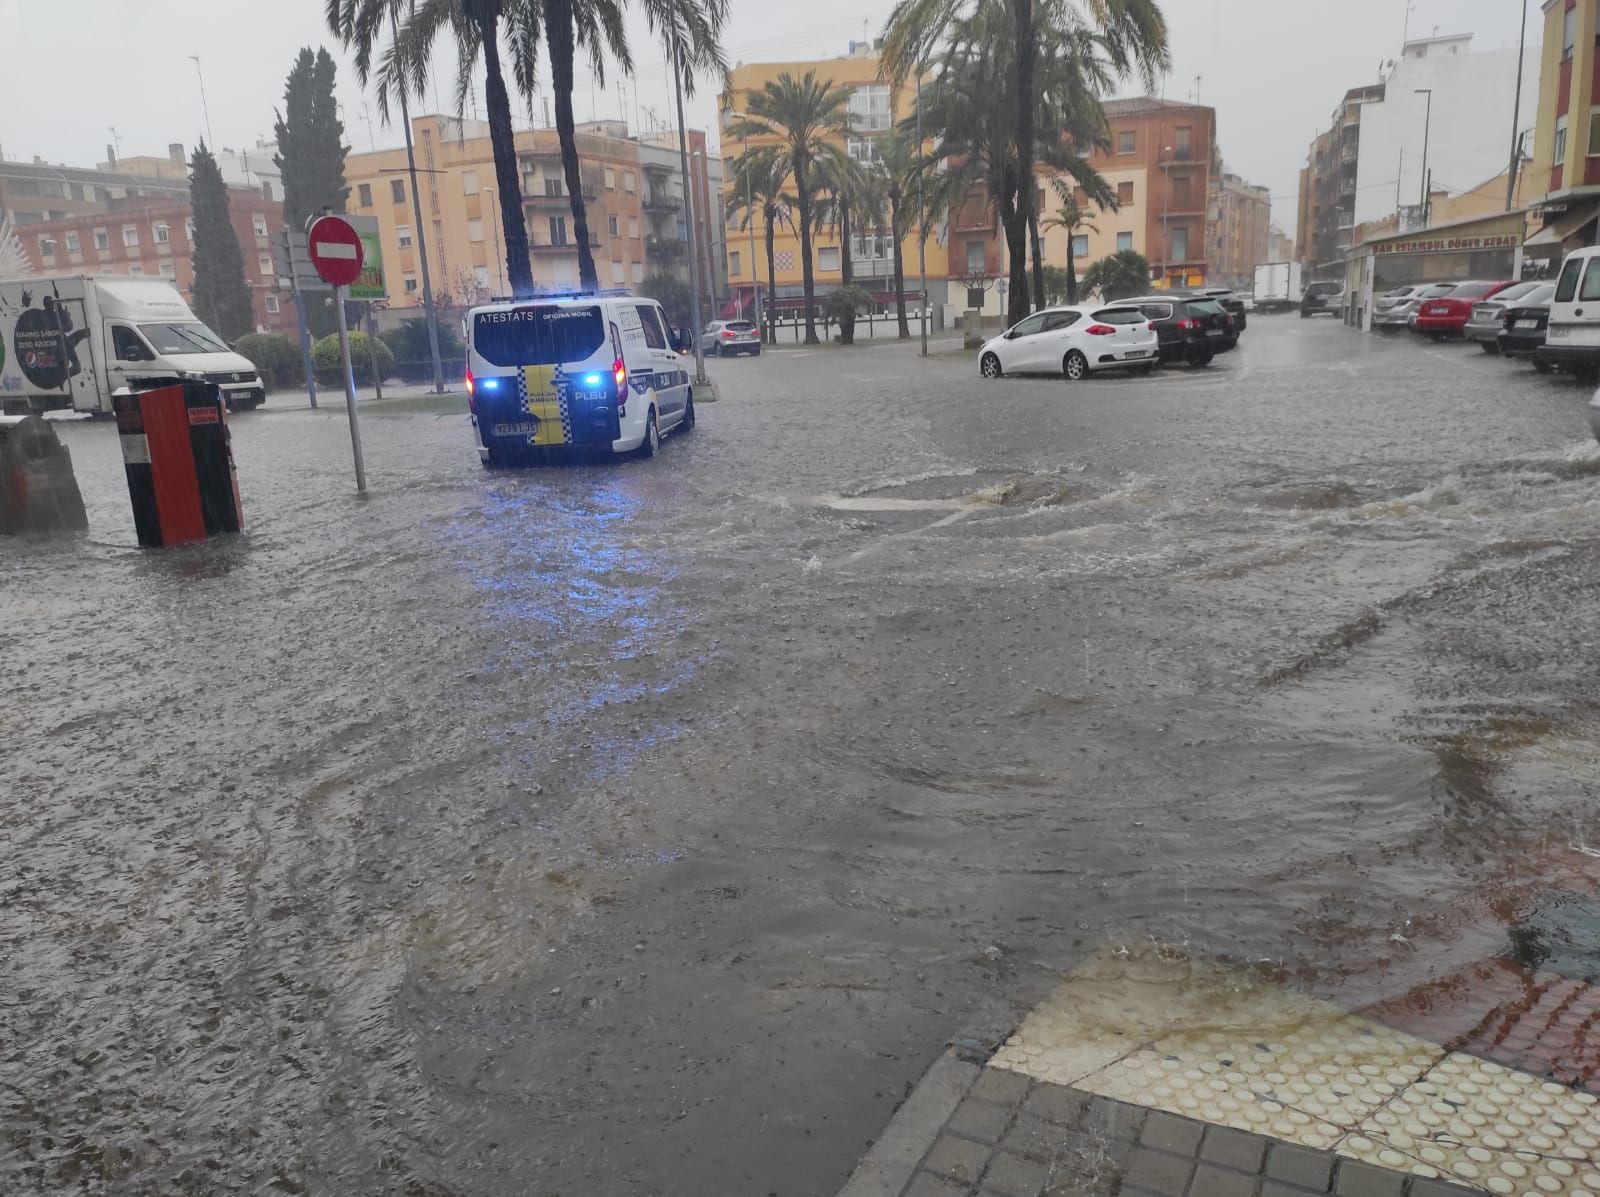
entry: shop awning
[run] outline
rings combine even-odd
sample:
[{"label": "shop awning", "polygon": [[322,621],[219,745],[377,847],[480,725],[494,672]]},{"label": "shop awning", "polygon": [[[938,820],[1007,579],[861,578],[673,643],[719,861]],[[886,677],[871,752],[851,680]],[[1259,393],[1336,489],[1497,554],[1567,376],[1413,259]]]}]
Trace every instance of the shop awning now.
[{"label": "shop awning", "polygon": [[1594,221],[1600,213],[1600,200],[1591,200],[1571,205],[1567,211],[1549,222],[1524,242],[1524,255],[1540,258],[1561,256],[1563,244],[1586,225]]}]

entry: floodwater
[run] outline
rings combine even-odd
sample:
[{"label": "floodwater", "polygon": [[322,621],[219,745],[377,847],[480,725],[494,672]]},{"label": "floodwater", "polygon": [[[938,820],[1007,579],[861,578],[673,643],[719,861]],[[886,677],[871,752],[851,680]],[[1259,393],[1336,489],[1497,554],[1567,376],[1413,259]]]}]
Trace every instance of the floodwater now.
[{"label": "floodwater", "polygon": [[994,1037],[1073,964],[1106,945],[1153,941],[1243,962],[1354,1007],[1503,949],[1509,927],[1552,886],[1589,891],[1598,872],[1600,455],[1585,426],[1582,389],[1464,347],[1382,341],[1294,317],[1254,319],[1241,349],[1205,371],[1136,379],[979,381],[970,359],[890,348],[796,351],[712,366],[725,396],[653,461],[492,474],[478,467],[464,416],[409,402],[367,409],[363,426],[372,496],[355,497],[343,410],[264,410],[233,422],[247,532],[229,541],[154,553],[136,549],[112,426],[65,427],[90,513],[86,538],[0,545],[0,778],[0,1192],[831,1195],[924,1067],[952,1036]]}]

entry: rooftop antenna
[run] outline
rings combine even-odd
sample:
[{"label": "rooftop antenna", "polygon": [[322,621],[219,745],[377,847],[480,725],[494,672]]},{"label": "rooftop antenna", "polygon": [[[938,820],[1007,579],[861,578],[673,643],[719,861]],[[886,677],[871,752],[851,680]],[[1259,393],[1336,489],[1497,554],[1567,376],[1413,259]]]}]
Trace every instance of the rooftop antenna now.
[{"label": "rooftop antenna", "polygon": [[369,143],[372,150],[376,149],[372,122],[370,112],[370,108],[367,102],[363,101],[361,108],[362,117],[368,129],[369,135]]},{"label": "rooftop antenna", "polygon": [[120,160],[122,155],[120,139],[115,126],[107,126],[113,141],[113,145],[118,159]]},{"label": "rooftop antenna", "polygon": [[1198,74],[1195,77],[1194,102],[1197,106],[1200,102],[1202,75]]}]

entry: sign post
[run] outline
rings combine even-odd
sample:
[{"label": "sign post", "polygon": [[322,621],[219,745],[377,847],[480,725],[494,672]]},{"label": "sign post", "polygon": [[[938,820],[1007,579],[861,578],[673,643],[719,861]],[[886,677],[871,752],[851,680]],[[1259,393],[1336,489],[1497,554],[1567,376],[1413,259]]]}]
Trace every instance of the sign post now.
[{"label": "sign post", "polygon": [[324,215],[311,219],[307,229],[308,246],[312,264],[319,276],[334,287],[341,362],[352,442],[353,456],[358,492],[365,494],[366,486],[346,316],[344,304],[350,286],[360,275],[363,262],[363,244],[355,229],[342,216]]}]

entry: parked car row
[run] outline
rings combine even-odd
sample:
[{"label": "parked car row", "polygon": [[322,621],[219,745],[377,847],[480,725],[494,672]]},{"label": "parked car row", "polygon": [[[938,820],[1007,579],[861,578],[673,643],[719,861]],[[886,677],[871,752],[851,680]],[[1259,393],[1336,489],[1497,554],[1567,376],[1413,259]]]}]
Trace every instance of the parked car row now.
[{"label": "parked car row", "polygon": [[979,371],[986,379],[1021,373],[1057,373],[1074,382],[1101,370],[1121,369],[1149,375],[1158,365],[1179,364],[1204,368],[1219,354],[1236,348],[1245,319],[1242,301],[1224,289],[1184,289],[1100,304],[1056,306],[1035,313],[984,344],[979,355]]}]

